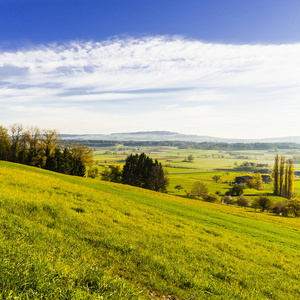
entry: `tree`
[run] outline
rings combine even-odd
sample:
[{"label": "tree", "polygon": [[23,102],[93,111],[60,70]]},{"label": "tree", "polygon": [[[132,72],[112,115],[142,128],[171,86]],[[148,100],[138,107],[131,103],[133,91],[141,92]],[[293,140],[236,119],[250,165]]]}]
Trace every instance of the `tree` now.
[{"label": "tree", "polygon": [[273,191],[274,195],[279,195],[279,158],[278,153],[275,157],[274,165],[273,170],[273,177],[274,181],[273,182],[274,186],[273,187]]},{"label": "tree", "polygon": [[276,203],[273,209],[274,213],[279,214],[286,214],[286,207],[287,203],[282,201],[280,201]]},{"label": "tree", "polygon": [[56,171],[60,169],[61,159],[60,151],[59,146],[60,142],[59,138],[59,134],[54,130],[43,130],[44,143],[46,160],[45,164],[45,168],[49,170],[54,170]]},{"label": "tree", "polygon": [[279,172],[279,193],[278,195],[282,196],[284,193],[283,186],[285,171],[285,156],[281,155],[280,161]]},{"label": "tree", "polygon": [[10,137],[11,141],[10,156],[9,160],[13,162],[18,162],[19,147],[19,143],[23,129],[23,126],[20,124],[13,124],[10,128]]},{"label": "tree", "polygon": [[208,190],[207,186],[201,181],[195,181],[193,185],[190,194],[195,197],[201,197],[203,198],[209,193]]},{"label": "tree", "polygon": [[240,166],[247,167],[251,167],[251,164],[248,162],[247,161],[243,162],[244,163]]},{"label": "tree", "polygon": [[223,203],[228,204],[234,204],[235,202],[231,196],[230,195],[226,195],[228,196],[225,196],[222,200]]},{"label": "tree", "polygon": [[266,210],[270,210],[272,208],[273,204],[272,199],[266,196],[259,196],[259,197],[254,199],[252,203],[252,207],[255,208],[260,208],[262,212]]},{"label": "tree", "polygon": [[289,159],[286,164],[286,175],[285,180],[286,178],[285,185],[285,196],[287,199],[291,199],[293,197],[294,193],[294,171],[295,173],[293,161],[292,159]]},{"label": "tree", "polygon": [[[72,172],[72,168],[73,162],[72,164],[73,157],[72,159],[72,154],[69,147],[65,147],[62,154],[61,172],[62,173],[67,174],[71,174]],[[57,158],[55,159],[59,162],[59,161],[58,152],[56,156]],[[59,163],[58,162],[58,167],[59,165]]]},{"label": "tree", "polygon": [[138,160],[138,154],[135,155],[131,154],[126,158],[126,159],[125,163],[123,167],[122,176],[122,183],[134,186],[138,186],[137,181],[137,175],[136,168]]},{"label": "tree", "polygon": [[162,166],[159,162],[159,164],[152,166],[150,174],[150,179],[149,177],[150,185],[152,190],[162,192],[166,192],[167,190],[167,186],[169,185],[169,181],[166,175],[167,175],[165,171],[164,171]]},{"label": "tree", "polygon": [[88,171],[88,175],[87,176],[94,179],[99,176],[98,168],[96,167],[92,167],[94,168],[90,168]]},{"label": "tree", "polygon": [[216,183],[220,180],[221,180],[221,175],[214,175],[212,178]]},{"label": "tree", "polygon": [[[53,168],[52,169],[53,171],[61,173],[64,173],[64,165],[63,154],[59,147],[56,147],[52,156],[51,155],[51,160],[53,160],[53,163],[51,163]],[[47,159],[48,161],[48,158]]]},{"label": "tree", "polygon": [[212,203],[216,203],[220,202],[220,197],[218,195],[214,194],[208,194],[203,197],[204,201],[210,202]]},{"label": "tree", "polygon": [[251,199],[243,195],[239,195],[241,196],[237,199],[237,204],[242,207],[250,207],[251,205]]},{"label": "tree", "polygon": [[43,168],[45,167],[46,160],[45,151],[44,145],[41,136],[41,132],[39,128],[37,127],[32,127],[25,132],[24,133],[28,144],[29,144],[27,164],[38,167]]},{"label": "tree", "polygon": [[122,171],[120,167],[118,166],[110,166],[110,167],[105,169],[105,170],[102,174],[102,180],[109,181],[119,183],[123,182],[122,181]]},{"label": "tree", "polygon": [[234,196],[235,195],[239,196],[244,193],[243,192],[243,190],[246,188],[242,185],[234,185],[230,190],[226,192],[226,195],[229,195]]},{"label": "tree", "polygon": [[93,162],[93,151],[90,147],[67,144],[62,153],[59,134],[54,130],[45,130],[41,131],[38,127],[32,127],[25,131],[23,129],[22,125],[18,124],[15,124],[10,127],[10,135],[4,127],[0,126],[0,159],[21,163],[54,171],[71,175],[85,176],[86,166],[92,166]]},{"label": "tree", "polygon": [[288,202],[286,207],[287,213],[295,216],[296,217],[300,217],[300,199],[295,198],[293,199],[292,199]]},{"label": "tree", "polygon": [[134,155],[132,154],[127,157],[123,168],[122,175],[122,183],[140,187],[157,191],[165,192],[169,182],[166,173],[163,169],[162,165],[156,160],[154,161],[144,153]]},{"label": "tree", "polygon": [[9,159],[11,144],[11,142],[9,138],[8,130],[5,128],[1,126],[0,127],[0,160],[2,160],[6,161]]},{"label": "tree", "polygon": [[188,159],[187,157],[188,161],[192,162],[193,160],[194,162],[194,158],[192,154],[188,155]]},{"label": "tree", "polygon": [[250,189],[255,188],[256,184],[256,180],[254,179],[248,179],[246,182],[246,186]]},{"label": "tree", "polygon": [[70,175],[83,176],[85,176],[86,170],[86,166],[92,167],[93,163],[93,150],[90,148],[86,146],[80,145],[82,146],[76,145],[71,145],[70,149],[72,160],[71,159],[72,164],[70,172]]},{"label": "tree", "polygon": [[180,185],[176,185],[174,188],[178,190],[178,192],[182,189],[183,189],[182,185],[178,184]]},{"label": "tree", "polygon": [[[258,190],[261,190],[263,185],[263,182],[262,177],[260,173],[258,173],[254,175],[252,179],[251,179],[248,181],[250,182],[252,187]],[[246,183],[247,187],[249,184],[247,185],[247,181]]]}]

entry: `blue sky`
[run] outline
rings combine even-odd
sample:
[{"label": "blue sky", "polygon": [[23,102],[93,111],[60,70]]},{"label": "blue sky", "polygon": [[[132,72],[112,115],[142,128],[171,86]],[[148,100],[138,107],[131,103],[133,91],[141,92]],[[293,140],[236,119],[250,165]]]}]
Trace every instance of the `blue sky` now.
[{"label": "blue sky", "polygon": [[62,133],[101,133],[166,130],[190,134],[207,135],[219,137],[254,138],[300,135],[297,119],[300,112],[300,2],[295,0],[284,1],[274,0],[206,0],[172,0],[96,0],[0,0],[0,107],[0,124],[6,126],[14,123],[45,128],[56,128]]}]

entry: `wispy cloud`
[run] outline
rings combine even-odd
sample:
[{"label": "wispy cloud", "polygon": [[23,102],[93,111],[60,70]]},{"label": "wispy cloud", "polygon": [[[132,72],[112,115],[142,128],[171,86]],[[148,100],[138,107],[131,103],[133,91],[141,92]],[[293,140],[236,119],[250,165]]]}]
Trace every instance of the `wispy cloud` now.
[{"label": "wispy cloud", "polygon": [[[29,125],[36,124],[42,127],[56,127],[62,132],[108,133],[115,131],[168,130],[207,135],[245,137],[245,132],[251,137],[287,135],[296,135],[296,128],[287,115],[300,111],[300,44],[274,45],[235,45],[213,44],[176,37],[158,36],[154,37],[118,39],[96,42],[76,41],[63,44],[55,44],[11,51],[0,51],[0,112],[1,124],[7,125],[16,122],[21,122]],[[277,118],[281,111],[285,111],[286,126],[276,126]],[[254,127],[252,136],[248,126]],[[266,128],[266,119],[269,124]]]}]

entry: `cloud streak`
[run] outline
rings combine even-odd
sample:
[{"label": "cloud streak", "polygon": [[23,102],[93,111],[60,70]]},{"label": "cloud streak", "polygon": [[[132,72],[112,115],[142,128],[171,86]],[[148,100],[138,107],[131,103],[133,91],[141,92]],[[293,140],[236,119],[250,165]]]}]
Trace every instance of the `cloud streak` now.
[{"label": "cloud streak", "polygon": [[[296,131],[287,118],[286,127],[276,125],[276,119],[282,110],[287,114],[300,112],[300,55],[300,44],[268,45],[236,45],[214,44],[177,37],[158,36],[154,37],[118,39],[96,42],[76,41],[63,44],[55,44],[11,51],[0,51],[0,115],[2,124],[6,125],[16,122],[44,127],[57,127],[61,132],[78,133],[109,133],[115,131],[168,130],[205,135],[211,135],[227,137],[256,137],[290,135],[296,135]],[[254,130],[252,136],[249,128],[251,122]],[[265,120],[270,124],[270,129],[266,129]],[[75,119],[78,123],[72,127]]]}]

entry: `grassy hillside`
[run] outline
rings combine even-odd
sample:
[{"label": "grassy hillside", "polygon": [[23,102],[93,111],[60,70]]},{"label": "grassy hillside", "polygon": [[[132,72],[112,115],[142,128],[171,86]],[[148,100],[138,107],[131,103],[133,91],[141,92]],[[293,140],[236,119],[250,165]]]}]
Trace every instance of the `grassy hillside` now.
[{"label": "grassy hillside", "polygon": [[242,209],[162,194],[127,186],[64,175],[10,163],[0,162],[0,294],[2,299],[175,299],[300,299],[300,224],[298,219],[281,217],[252,212]]}]

